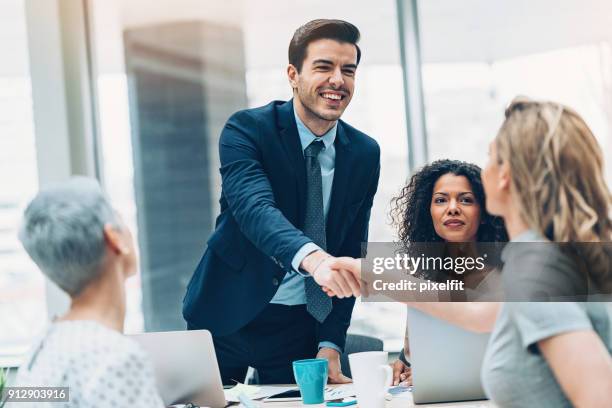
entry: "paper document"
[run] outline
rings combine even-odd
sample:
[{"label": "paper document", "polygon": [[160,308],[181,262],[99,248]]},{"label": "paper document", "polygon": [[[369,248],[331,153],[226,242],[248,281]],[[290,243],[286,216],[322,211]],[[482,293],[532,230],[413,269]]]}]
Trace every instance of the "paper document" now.
[{"label": "paper document", "polygon": [[239,383],[238,382],[235,386],[229,389],[225,389],[224,392],[226,401],[233,402],[239,402],[238,398],[240,394],[244,394],[252,399],[254,395],[255,395],[260,391],[260,387],[254,385],[250,385]]},{"label": "paper document", "polygon": [[412,387],[407,386],[403,385],[397,385],[399,386],[394,386],[390,387],[388,391],[388,395],[390,395],[392,399],[412,399],[411,390],[412,392]]},{"label": "paper document", "polygon": [[331,387],[327,386],[325,389],[325,393],[324,397],[325,401],[347,398],[348,397],[352,397],[356,395],[355,390],[353,384],[344,384],[337,387]]},{"label": "paper document", "polygon": [[225,389],[224,392],[226,401],[231,402],[240,402],[238,397],[242,393],[253,400],[261,399],[287,391],[297,389],[297,386],[262,386],[248,385],[240,383],[230,389]]},{"label": "paper document", "polygon": [[[231,402],[239,402],[238,396],[243,393],[251,399],[256,400],[289,391],[299,389],[295,386],[262,386],[248,385],[240,383],[233,387],[224,391],[226,401]],[[345,384],[337,387],[326,386],[324,397],[325,401],[352,397],[356,396],[353,384]]]}]

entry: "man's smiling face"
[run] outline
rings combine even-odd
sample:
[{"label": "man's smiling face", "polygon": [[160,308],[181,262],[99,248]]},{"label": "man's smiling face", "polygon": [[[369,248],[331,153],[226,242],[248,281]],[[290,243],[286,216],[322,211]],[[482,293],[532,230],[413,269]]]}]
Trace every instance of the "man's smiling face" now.
[{"label": "man's smiling face", "polygon": [[290,65],[289,72],[290,81],[295,90],[295,97],[304,108],[307,114],[313,115],[318,119],[328,121],[335,121],[339,119],[351,100],[353,94],[356,69],[357,51],[355,45],[330,39],[320,39],[310,43],[307,48],[306,55],[299,73],[296,68]]}]

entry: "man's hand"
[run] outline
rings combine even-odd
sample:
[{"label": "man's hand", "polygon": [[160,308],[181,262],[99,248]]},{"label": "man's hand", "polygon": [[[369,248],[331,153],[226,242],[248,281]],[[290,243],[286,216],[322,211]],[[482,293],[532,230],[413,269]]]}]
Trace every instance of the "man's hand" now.
[{"label": "man's hand", "polygon": [[[367,283],[361,280],[361,259],[357,259],[349,257],[337,257],[339,258],[334,258],[330,265],[331,268],[340,271],[344,271],[341,273],[348,273],[352,274],[360,285],[360,293],[364,292],[367,297]],[[323,290],[329,297],[337,296],[337,292],[331,288],[327,286],[323,286]]]},{"label": "man's hand", "polygon": [[409,367],[402,361],[398,359],[391,365],[393,372],[393,386],[399,385],[399,383],[404,382],[408,385],[412,385],[412,374],[411,367]]},{"label": "man's hand", "polygon": [[350,378],[343,375],[341,369],[340,359],[340,355],[337,350],[330,348],[326,347],[322,347],[317,354],[317,358],[324,358],[328,360],[328,376],[330,384],[338,384],[351,383],[352,381]]},{"label": "man's hand", "polygon": [[352,273],[345,269],[335,269],[331,267],[335,260],[341,258],[336,258],[322,251],[315,251],[304,258],[300,267],[310,273],[317,283],[322,287],[330,289],[338,298],[354,296],[356,297],[360,296],[360,286],[358,278]]}]

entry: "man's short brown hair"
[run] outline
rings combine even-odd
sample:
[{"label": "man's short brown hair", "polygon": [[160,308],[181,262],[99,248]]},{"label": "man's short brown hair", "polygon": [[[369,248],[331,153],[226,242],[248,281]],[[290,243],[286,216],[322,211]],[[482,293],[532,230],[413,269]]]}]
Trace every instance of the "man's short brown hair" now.
[{"label": "man's short brown hair", "polygon": [[355,45],[357,52],[357,59],[356,63],[358,66],[361,56],[361,51],[357,44],[360,37],[360,33],[356,26],[346,21],[333,19],[317,19],[309,22],[298,28],[295,32],[290,42],[288,51],[289,63],[295,66],[298,72],[300,72],[306,55],[308,44],[319,39],[331,39],[343,43],[349,43]]}]

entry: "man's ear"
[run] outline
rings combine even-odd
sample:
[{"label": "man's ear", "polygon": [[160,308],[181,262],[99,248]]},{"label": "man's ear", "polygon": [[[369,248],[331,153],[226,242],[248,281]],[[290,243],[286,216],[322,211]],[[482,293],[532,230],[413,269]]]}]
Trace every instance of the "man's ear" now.
[{"label": "man's ear", "polygon": [[104,225],[103,230],[105,240],[112,251],[117,254],[125,254],[129,253],[128,247],[125,243],[124,237],[120,230],[116,227],[108,223]]},{"label": "man's ear", "polygon": [[297,80],[298,72],[297,68],[293,65],[289,64],[287,68],[287,74],[290,85],[293,89],[297,88]]}]

